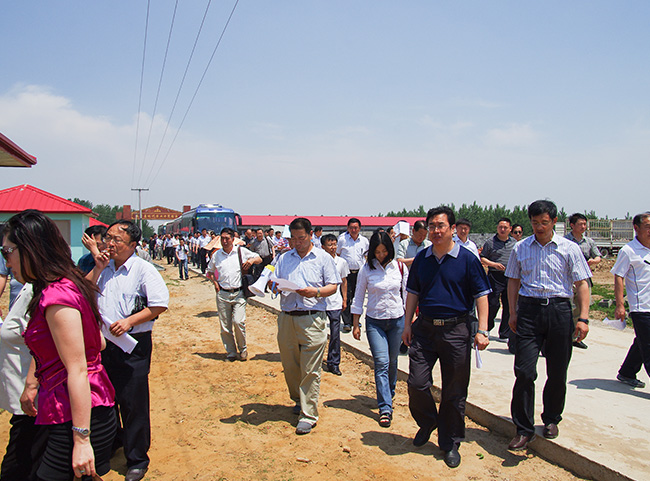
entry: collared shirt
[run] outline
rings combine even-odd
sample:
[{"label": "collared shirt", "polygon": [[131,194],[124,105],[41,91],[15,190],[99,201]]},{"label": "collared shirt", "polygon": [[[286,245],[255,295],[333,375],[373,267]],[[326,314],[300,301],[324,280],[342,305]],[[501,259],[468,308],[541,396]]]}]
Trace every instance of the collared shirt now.
[{"label": "collared shirt", "polygon": [[233,246],[231,253],[226,253],[224,249],[220,249],[215,252],[210,260],[207,268],[207,272],[212,272],[220,287],[224,289],[234,289],[241,288],[242,284],[241,269],[238,252],[240,249],[242,256],[242,263],[249,259],[258,257],[257,255],[246,248],[241,246]]},{"label": "collared shirt", "polygon": [[[486,241],[480,254],[480,258],[485,258],[493,262],[499,263],[507,268],[508,263],[512,250],[517,242],[513,237],[509,236],[506,241],[503,241],[496,235]],[[499,270],[492,267],[488,267],[488,270],[493,271],[497,271]]]},{"label": "collared shirt", "polygon": [[211,236],[207,235],[203,236],[202,234],[198,239],[198,244],[199,248],[203,248],[209,244],[212,239],[211,240]]},{"label": "collared shirt", "polygon": [[359,270],[364,265],[366,256],[369,248],[369,242],[367,238],[359,234],[356,240],[352,239],[351,235],[347,231],[339,236],[338,241],[337,254],[344,258],[348,263],[349,268],[352,270]]},{"label": "collared shirt", "polygon": [[396,259],[411,259],[415,257],[418,253],[426,249],[432,244],[430,240],[424,239],[422,243],[418,246],[411,237],[410,239],[405,239],[399,242],[399,246],[397,249],[395,256]]},{"label": "collared shirt", "polygon": [[256,253],[263,258],[268,257],[273,255],[273,246],[270,240],[266,236],[260,241],[256,238],[250,245],[250,250]]},{"label": "collared shirt", "polygon": [[[309,253],[302,258],[294,248],[284,254],[278,258],[275,269],[275,276],[282,279],[286,279],[302,287],[321,287],[331,284],[341,284],[341,279],[336,269],[336,265],[332,256],[323,250],[312,247]],[[281,310],[285,312],[297,310],[313,310],[326,311],[325,298],[306,298],[294,292],[281,292]]]},{"label": "collared shirt", "polygon": [[175,248],[176,254],[179,260],[186,260],[188,256],[189,249],[188,249],[187,245],[180,246],[180,245]]},{"label": "collared shirt", "polygon": [[522,240],[515,245],[511,254],[505,274],[509,278],[520,279],[521,283],[519,295],[537,298],[544,298],[557,297],[570,298],[574,295],[572,290],[574,282],[591,278],[591,272],[584,257],[576,244],[554,233],[552,239],[545,246],[541,246],[534,235]]},{"label": "collared shirt", "polygon": [[[152,264],[138,257],[134,254],[125,263],[116,270],[114,261],[110,260],[109,264],[101,273],[97,282],[100,293],[98,297],[98,305],[101,315],[108,320],[115,321],[129,317],[133,313],[137,297],[144,297],[147,301],[147,307],[168,307],[169,299],[169,292],[161,275]],[[154,321],[150,320],[133,327],[131,333],[139,333],[152,331]]]},{"label": "collared shirt", "polygon": [[312,234],[311,240],[313,245],[318,248],[322,248],[321,240],[319,239],[323,236],[317,236],[314,234]]},{"label": "collared shirt", "polygon": [[[340,288],[338,286],[335,293],[331,296],[325,297],[326,307],[326,311],[335,310],[339,310],[343,308],[343,300]],[[341,280],[347,277],[350,273],[349,268],[347,262],[343,258],[339,256],[335,256],[333,259],[335,263],[337,271],[341,279]]]},{"label": "collared shirt", "polygon": [[373,261],[374,269],[370,269],[370,265],[366,263],[359,272],[354,300],[350,310],[352,314],[362,314],[365,294],[368,293],[367,310],[367,315],[376,319],[392,319],[399,318],[404,315],[404,305],[406,282],[408,278],[408,270],[406,266],[393,260],[384,267],[375,259]]},{"label": "collared shirt", "polygon": [[564,237],[574,242],[578,245],[586,260],[592,259],[601,256],[600,252],[595,242],[592,238],[585,236],[579,241],[575,238],[572,232],[570,232]]},{"label": "collared shirt", "polygon": [[650,312],[650,249],[641,244],[636,237],[633,240],[620,249],[614,266],[610,272],[625,279],[625,283],[629,308],[630,312]]},{"label": "collared shirt", "polygon": [[461,247],[459,243],[455,243],[454,247],[440,259],[436,257],[431,246],[417,255],[412,264],[407,283],[407,291],[418,296],[418,303],[420,311],[425,316],[437,318],[447,318],[465,314],[471,310],[475,299],[491,293],[491,288],[484,269],[477,257],[467,249]]},{"label": "collared shirt", "polygon": [[466,242],[464,242],[455,234],[454,233],[453,240],[458,244],[459,244],[472,252],[476,257],[480,259],[480,257],[477,246],[472,240],[468,237]]}]

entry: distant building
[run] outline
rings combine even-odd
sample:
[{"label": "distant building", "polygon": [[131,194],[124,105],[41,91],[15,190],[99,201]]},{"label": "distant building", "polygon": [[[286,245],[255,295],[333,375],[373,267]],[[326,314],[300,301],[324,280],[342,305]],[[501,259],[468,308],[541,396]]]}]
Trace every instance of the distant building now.
[{"label": "distant building", "polygon": [[0,226],[17,213],[27,209],[36,209],[44,213],[53,220],[70,246],[72,253],[72,257],[75,262],[86,252],[81,242],[82,235],[89,226],[102,223],[94,219],[92,210],[88,208],[26,184],[6,189],[0,191]]},{"label": "distant building", "polygon": [[0,167],[31,167],[37,163],[36,157],[30,155],[8,138],[1,133],[0,134]]}]

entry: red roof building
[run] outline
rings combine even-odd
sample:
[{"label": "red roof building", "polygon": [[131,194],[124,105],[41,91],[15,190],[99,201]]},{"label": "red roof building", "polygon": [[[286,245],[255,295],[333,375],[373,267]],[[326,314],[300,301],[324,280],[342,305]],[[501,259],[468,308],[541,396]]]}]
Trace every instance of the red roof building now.
[{"label": "red roof building", "polygon": [[[254,228],[268,226],[278,227],[290,224],[292,220],[298,217],[304,217],[310,220],[313,226],[319,226],[323,227],[324,232],[342,232],[346,230],[348,220],[355,216],[302,216],[256,215],[242,215],[242,228]],[[392,227],[402,220],[407,221],[411,227],[418,220],[424,220],[424,217],[376,217],[360,216],[355,218],[360,220],[363,232],[366,236],[379,227],[385,228]]]},{"label": "red roof building", "polygon": [[30,167],[37,163],[36,157],[32,156],[26,152],[16,144],[0,132],[0,166],[5,167]]}]

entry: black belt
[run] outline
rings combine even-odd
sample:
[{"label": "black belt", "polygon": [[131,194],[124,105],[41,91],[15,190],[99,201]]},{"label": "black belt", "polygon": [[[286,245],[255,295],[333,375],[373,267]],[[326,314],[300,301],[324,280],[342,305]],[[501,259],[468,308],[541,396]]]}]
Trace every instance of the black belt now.
[{"label": "black belt", "polygon": [[463,315],[449,318],[434,318],[430,317],[420,314],[418,318],[431,323],[435,326],[444,326],[455,325],[464,322],[468,321],[469,315],[467,314]]},{"label": "black belt", "polygon": [[228,289],[220,287],[220,290],[232,293],[237,292],[241,290],[241,288]]},{"label": "black belt", "polygon": [[313,310],[295,310],[291,311],[283,311],[283,313],[292,316],[297,316],[295,317],[301,316],[314,315],[320,313],[324,312],[323,311]]},{"label": "black belt", "polygon": [[520,302],[527,304],[546,306],[552,304],[562,303],[569,302],[571,299],[562,297],[539,298],[524,296],[519,296]]}]

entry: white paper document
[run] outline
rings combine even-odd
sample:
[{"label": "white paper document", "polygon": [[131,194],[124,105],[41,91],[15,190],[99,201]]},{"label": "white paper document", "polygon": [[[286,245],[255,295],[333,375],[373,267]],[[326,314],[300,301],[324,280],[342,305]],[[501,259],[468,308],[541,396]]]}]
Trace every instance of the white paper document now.
[{"label": "white paper document", "polygon": [[270,280],[275,283],[276,283],[277,287],[280,291],[287,292],[294,292],[302,287],[288,280],[271,276]]},{"label": "white paper document", "polygon": [[477,344],[474,345],[475,350],[475,354],[476,354],[475,358],[476,366],[478,369],[481,369],[483,364],[482,361],[480,353],[480,351]]},{"label": "white paper document", "polygon": [[613,327],[618,330],[624,330],[626,326],[626,324],[624,320],[615,319],[611,320],[606,317],[603,321],[603,323],[612,327]]},{"label": "white paper document", "polygon": [[113,343],[119,347],[125,352],[130,354],[136,346],[138,341],[131,337],[127,332],[118,337],[112,334],[109,329],[111,325],[114,321],[108,320],[110,319],[103,318],[102,332],[105,338]]}]

